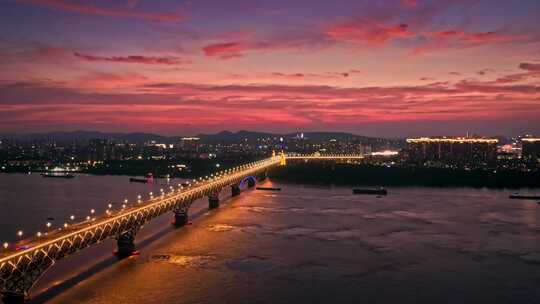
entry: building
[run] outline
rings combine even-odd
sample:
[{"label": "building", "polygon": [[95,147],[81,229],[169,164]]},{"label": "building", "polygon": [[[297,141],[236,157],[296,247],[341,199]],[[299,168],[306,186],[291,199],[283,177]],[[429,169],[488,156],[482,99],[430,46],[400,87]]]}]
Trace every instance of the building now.
[{"label": "building", "polygon": [[200,138],[194,137],[184,137],[180,139],[180,142],[179,147],[181,151],[190,153],[194,153],[199,152],[200,148]]},{"label": "building", "polygon": [[536,163],[540,162],[540,138],[536,138],[528,137],[527,138],[523,138],[521,139],[522,147],[522,157],[525,162],[530,163]]},{"label": "building", "polygon": [[464,168],[477,168],[495,165],[497,158],[497,149],[498,139],[454,137],[456,138],[438,137],[434,138],[430,137],[423,137],[421,138],[415,138],[407,139],[408,149],[407,148],[408,162],[413,164],[437,167]]}]

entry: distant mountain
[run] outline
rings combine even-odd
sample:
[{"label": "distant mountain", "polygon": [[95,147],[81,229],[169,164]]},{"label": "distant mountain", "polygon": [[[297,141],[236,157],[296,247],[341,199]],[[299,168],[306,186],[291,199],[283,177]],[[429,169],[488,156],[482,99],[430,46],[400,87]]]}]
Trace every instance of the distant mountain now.
[{"label": "distant mountain", "polygon": [[66,142],[76,142],[80,143],[87,142],[92,139],[107,139],[119,141],[124,141],[136,143],[140,143],[154,140],[158,142],[169,142],[178,141],[180,137],[168,137],[160,135],[148,133],[113,133],[94,131],[74,131],[72,132],[59,132],[39,133],[17,134],[0,134],[0,138],[24,141],[53,141],[65,143]]},{"label": "distant mountain", "polygon": [[230,143],[244,141],[253,142],[260,138],[276,138],[283,137],[285,140],[295,138],[299,138],[303,136],[304,139],[317,142],[322,141],[327,141],[332,139],[341,140],[357,140],[361,142],[367,142],[379,140],[379,138],[362,136],[349,133],[341,132],[300,132],[285,134],[257,132],[242,130],[237,132],[224,131],[214,134],[201,134],[197,135],[203,143]]},{"label": "distant mountain", "polygon": [[[54,141],[62,143],[69,143],[73,142],[80,143],[85,143],[92,139],[106,139],[118,141],[125,141],[135,143],[141,143],[150,141],[154,141],[162,143],[176,143],[180,141],[181,136],[166,136],[149,133],[116,133],[93,131],[84,131],[80,131],[18,134],[0,134],[0,139],[12,139],[22,141]],[[331,139],[342,140],[356,140],[364,143],[373,142],[381,140],[380,138],[363,136],[342,132],[300,132],[285,134],[272,133],[241,130],[237,132],[224,131],[214,134],[200,134],[196,136],[200,138],[202,143],[235,143],[243,141],[253,142],[260,138],[277,138],[282,137],[286,140],[294,138],[301,138],[303,133],[303,139],[316,142],[327,141]],[[397,142],[401,140],[394,140]]]},{"label": "distant mountain", "polygon": [[222,131],[218,133],[214,134],[201,134],[197,135],[201,140],[202,143],[232,143],[246,140],[250,142],[255,141],[259,138],[278,137],[283,136],[278,134],[259,132],[255,132],[242,130],[235,133],[230,131]]}]

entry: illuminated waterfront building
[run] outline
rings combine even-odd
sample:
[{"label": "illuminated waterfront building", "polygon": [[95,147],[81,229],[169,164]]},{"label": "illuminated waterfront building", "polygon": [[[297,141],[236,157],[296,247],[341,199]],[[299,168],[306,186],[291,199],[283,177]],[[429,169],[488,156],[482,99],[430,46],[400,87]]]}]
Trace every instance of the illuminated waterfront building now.
[{"label": "illuminated waterfront building", "polygon": [[429,137],[423,137],[421,138],[415,138],[407,139],[408,149],[408,161],[414,164],[438,167],[464,167],[475,168],[489,166],[495,164],[497,157],[497,139],[476,138],[454,137],[456,138],[439,137],[435,138]]},{"label": "illuminated waterfront building", "polygon": [[540,138],[536,138],[528,137],[526,138],[522,138],[521,143],[522,141],[522,157],[526,162],[530,162],[535,163],[540,162]]}]

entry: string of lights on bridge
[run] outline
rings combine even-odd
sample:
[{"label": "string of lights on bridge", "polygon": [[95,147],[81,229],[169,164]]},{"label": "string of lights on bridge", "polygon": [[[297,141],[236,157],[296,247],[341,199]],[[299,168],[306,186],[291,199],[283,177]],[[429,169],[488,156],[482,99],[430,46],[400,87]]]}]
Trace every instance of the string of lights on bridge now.
[{"label": "string of lights on bridge", "polygon": [[[161,187],[159,196],[154,196],[153,192],[148,192],[149,200],[144,202],[141,194],[137,195],[136,205],[131,205],[132,208],[145,202],[150,202],[158,197],[162,199],[169,195],[173,195],[175,191],[180,192],[185,189],[189,189],[194,186],[204,183],[214,181],[224,176],[254,167],[263,162],[262,160],[224,170],[191,180],[182,184],[186,185],[184,187],[180,182],[177,186],[176,191],[174,186],[169,186],[169,194]],[[351,154],[327,154],[323,155],[317,154],[300,154],[293,153],[283,156],[290,159],[326,158],[331,159],[341,158],[354,159],[360,159],[364,157]],[[55,230],[61,231],[69,228],[91,223],[96,220],[96,211],[93,207],[89,212],[84,221],[75,223],[76,215],[69,215],[69,221],[65,222]],[[45,224],[46,232],[38,231],[32,236],[35,238],[40,238],[48,236],[53,230],[53,219],[48,219]],[[107,204],[105,211],[105,216],[112,216],[116,211],[112,209],[116,204],[112,202]],[[116,212],[121,212],[130,206],[129,201],[126,197],[122,203],[120,209]],[[25,234],[23,230],[17,230],[16,234],[18,239],[18,243],[21,243]],[[5,251],[12,249],[10,242],[5,241],[1,244]],[[28,241],[35,240],[29,237]],[[274,155],[272,157],[280,157]]]},{"label": "string of lights on bridge", "polygon": [[[256,166],[261,161],[259,161],[248,164],[239,166],[229,169],[224,170],[191,180],[183,185],[181,184],[177,185],[176,191],[181,191],[202,183],[214,181],[228,174],[230,174]],[[96,220],[96,210],[93,208],[89,210],[90,214],[86,216],[85,221],[76,223],[74,223],[76,218],[73,214],[69,216],[69,221],[63,223],[62,227],[56,228],[60,231],[64,229],[68,229],[70,226],[74,226],[91,223]],[[160,190],[160,196],[155,197],[153,192],[148,193],[149,198],[148,202],[156,198],[165,198],[167,194],[175,194],[175,187],[169,185],[169,193],[166,193],[162,187]],[[45,224],[46,230],[45,232],[38,231],[33,235],[37,238],[41,238],[46,236],[50,233],[53,225],[52,220],[48,220]],[[113,207],[116,203],[108,203],[105,212],[106,216],[111,216],[114,212]],[[129,201],[126,197],[122,202],[121,209],[117,212],[121,212],[129,207]],[[24,231],[19,229],[16,233],[19,242],[23,241]],[[6,250],[10,249],[10,242],[3,242],[2,247]],[[143,203],[142,195],[138,194],[136,202],[139,204]]]}]

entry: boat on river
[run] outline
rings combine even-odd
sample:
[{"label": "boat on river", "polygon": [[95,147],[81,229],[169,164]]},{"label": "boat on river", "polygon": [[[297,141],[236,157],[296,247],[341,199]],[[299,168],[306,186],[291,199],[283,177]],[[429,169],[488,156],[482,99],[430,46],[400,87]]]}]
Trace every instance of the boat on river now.
[{"label": "boat on river", "polygon": [[354,189],[353,190],[353,194],[357,194],[376,195],[386,195],[388,194],[387,190],[383,188],[373,189],[360,188],[356,188]]},{"label": "boat on river", "polygon": [[256,190],[274,191],[281,191],[281,188],[277,187],[256,187]]},{"label": "boat on river", "polygon": [[510,199],[528,199],[535,200],[540,199],[540,195],[535,195],[527,194],[525,195],[517,193],[515,193],[509,196]]}]

